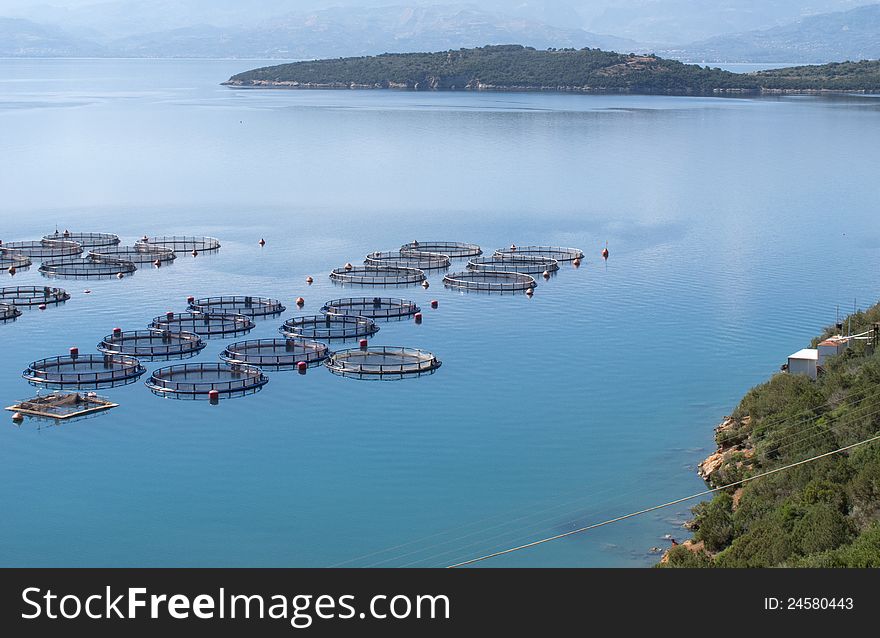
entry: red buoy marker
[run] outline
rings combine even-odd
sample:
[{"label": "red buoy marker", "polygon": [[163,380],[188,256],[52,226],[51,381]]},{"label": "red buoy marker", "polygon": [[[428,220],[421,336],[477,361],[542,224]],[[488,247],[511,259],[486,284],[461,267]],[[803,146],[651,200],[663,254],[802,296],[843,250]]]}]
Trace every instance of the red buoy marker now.
[{"label": "red buoy marker", "polygon": [[607,245],[607,241],[606,240],[606,244],[602,251],[602,255],[603,259],[607,260],[609,256],[609,253]]},{"label": "red buoy marker", "polygon": [[298,373],[303,375],[306,374],[308,368],[308,364],[304,361],[300,361],[296,363],[296,368]]},{"label": "red buoy marker", "polygon": [[419,312],[414,314],[414,319],[417,324],[421,324],[423,319],[422,315],[423,314]]},{"label": "red buoy marker", "polygon": [[78,347],[71,347],[69,350],[70,357],[74,359],[78,358],[79,352]]},{"label": "red buoy marker", "polygon": [[220,394],[218,390],[214,389],[213,389],[209,391],[208,396],[211,403],[214,404],[218,403],[219,401]]},{"label": "red buoy marker", "polygon": [[431,308],[435,309],[438,308],[439,304],[438,300],[433,300],[430,302]]},{"label": "red buoy marker", "polygon": [[359,341],[359,345],[361,349],[366,349],[368,346],[368,340],[366,339],[362,339]]}]

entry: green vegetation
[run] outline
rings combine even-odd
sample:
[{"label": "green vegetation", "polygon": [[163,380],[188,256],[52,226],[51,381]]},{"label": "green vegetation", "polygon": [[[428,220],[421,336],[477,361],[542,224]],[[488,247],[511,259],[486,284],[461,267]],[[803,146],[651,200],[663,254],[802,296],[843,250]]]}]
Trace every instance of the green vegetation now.
[{"label": "green vegetation", "polygon": [[321,88],[393,88],[415,90],[501,90],[646,93],[652,94],[701,95],[717,93],[748,93],[764,91],[860,90],[871,91],[880,90],[880,62],[845,63],[810,67],[798,67],[748,74],[740,74],[660,58],[654,55],[619,54],[595,49],[557,49],[539,50],[518,45],[504,45],[430,53],[410,53],[307,61],[261,68],[234,75],[225,85],[245,87]]},{"label": "green vegetation", "polygon": [[[880,567],[880,441],[770,475],[717,493],[713,499],[694,507],[694,541],[670,550],[664,567],[769,567],[774,566],[845,567]],[[877,352],[861,340],[844,353],[826,361],[824,373],[815,382],[802,375],[779,374],[748,392],[725,425],[718,428],[716,438],[724,461],[709,477],[710,485],[721,486],[858,442],[880,433],[880,347]],[[880,318],[880,305],[851,316],[853,334],[869,330]],[[837,332],[829,328],[815,343]]]}]

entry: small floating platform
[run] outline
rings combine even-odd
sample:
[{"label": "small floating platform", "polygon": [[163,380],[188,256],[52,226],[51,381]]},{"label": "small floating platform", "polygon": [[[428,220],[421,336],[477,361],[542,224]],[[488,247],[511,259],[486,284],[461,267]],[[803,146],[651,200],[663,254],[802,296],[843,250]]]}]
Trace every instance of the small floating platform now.
[{"label": "small floating platform", "polygon": [[41,395],[25,400],[5,408],[7,410],[30,416],[54,419],[60,421],[86,416],[114,408],[119,405],[93,393],[82,393],[54,392],[50,394]]}]

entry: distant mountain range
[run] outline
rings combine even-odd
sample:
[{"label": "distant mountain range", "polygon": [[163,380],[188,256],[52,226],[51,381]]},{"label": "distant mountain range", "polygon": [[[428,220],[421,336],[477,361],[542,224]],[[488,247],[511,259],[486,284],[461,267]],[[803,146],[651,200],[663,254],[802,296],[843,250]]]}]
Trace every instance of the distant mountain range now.
[{"label": "distant mountain range", "polygon": [[880,59],[880,3],[846,11],[819,15],[803,19],[792,24],[765,30],[754,31],[713,38],[680,47],[658,50],[660,54],[682,60],[698,62],[742,61],[757,62],[784,62],[789,61],[823,63],[829,61]]},{"label": "distant mountain range", "polygon": [[[406,5],[382,6],[382,0],[151,0],[147,2],[113,2],[69,8],[29,5],[13,18],[0,18],[0,57],[123,57],[309,59],[466,48],[496,44],[517,43],[538,48],[596,48],[625,53],[655,52],[668,58],[698,62],[821,62],[880,58],[880,3],[802,18],[780,26],[713,37],[682,45],[643,44],[638,40],[603,33],[656,37],[660,33],[671,41],[678,34],[703,34],[715,29],[730,30],[756,24],[775,25],[818,10],[859,4],[859,0],[718,0],[706,8],[704,0],[597,0],[589,5],[563,0],[483,0],[478,4],[431,4],[431,0],[408,0]],[[287,11],[291,6],[321,6],[311,11]]]}]

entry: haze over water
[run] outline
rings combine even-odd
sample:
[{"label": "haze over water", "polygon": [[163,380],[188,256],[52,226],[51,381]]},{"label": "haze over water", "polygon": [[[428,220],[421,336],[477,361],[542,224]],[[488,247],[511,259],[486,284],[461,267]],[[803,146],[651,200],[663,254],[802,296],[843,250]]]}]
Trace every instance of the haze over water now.
[{"label": "haze over water", "polygon": [[[30,360],[65,353],[72,344],[87,352],[114,328],[143,329],[153,316],[184,308],[187,295],[253,294],[284,299],[285,317],[261,321],[245,339],[275,337],[283,318],[296,315],[293,298],[306,297],[305,313],[315,313],[328,298],[374,294],[331,284],[329,269],[414,239],[477,242],[488,252],[511,243],[574,245],[587,252],[586,264],[539,283],[534,298],[464,295],[444,289],[435,273],[430,286],[384,291],[420,302],[426,321],[383,324],[373,343],[427,348],[444,361],[436,375],[397,382],[357,382],[314,368],[305,375],[269,371],[270,382],[259,395],[211,404],[155,398],[141,383],[102,392],[122,406],[97,418],[53,427],[0,423],[0,565],[257,566],[442,566],[703,490],[694,466],[713,450],[712,429],[749,387],[764,380],[841,312],[876,301],[880,251],[875,170],[880,154],[880,100],[867,97],[735,99],[577,95],[229,90],[218,83],[259,62],[120,60],[1,61],[0,66],[0,240],[34,239],[57,228],[119,233],[127,244],[144,234],[207,234],[222,239],[217,255],[180,255],[175,264],[118,281],[58,281],[74,298],[62,307],[27,312],[14,323],[0,324],[0,397],[4,406],[35,393],[19,376]],[[487,566],[646,566],[666,534],[679,535],[688,510],[681,506],[488,562]],[[44,285],[36,265],[3,285]],[[214,361],[228,340],[213,340],[196,361]],[[606,265],[598,255],[607,239],[611,255]]]}]

